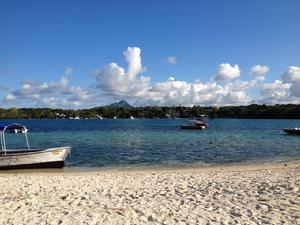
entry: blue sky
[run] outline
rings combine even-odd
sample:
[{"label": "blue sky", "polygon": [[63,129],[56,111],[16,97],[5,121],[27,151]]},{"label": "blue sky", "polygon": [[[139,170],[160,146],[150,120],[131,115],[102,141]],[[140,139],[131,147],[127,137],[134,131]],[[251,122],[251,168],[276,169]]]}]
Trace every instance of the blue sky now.
[{"label": "blue sky", "polygon": [[[197,104],[224,105],[229,104],[268,103],[300,103],[298,93],[293,92],[297,86],[300,61],[300,1],[278,1],[274,0],[254,1],[106,1],[8,1],[0,0],[0,96],[2,100],[0,107],[43,106],[56,107],[85,107],[108,103],[113,100],[124,99],[136,105],[152,104],[171,105],[182,104],[186,105]],[[123,52],[128,50],[128,47],[137,47],[141,52],[133,51],[137,58],[141,58],[143,67],[147,68],[136,73],[134,81],[122,80],[119,84],[129,85],[128,89],[118,92],[119,87],[108,84],[103,75],[105,65],[114,62],[127,72],[127,65]],[[263,73],[264,81],[247,88],[247,93],[233,93],[237,88],[229,89],[233,86],[239,86],[236,81],[250,82],[255,79],[249,73],[254,65],[268,66],[269,72]],[[61,81],[63,75],[68,79],[68,85],[63,85],[60,96],[49,91],[48,95],[38,93],[41,89],[33,85],[33,81],[55,85]],[[213,81],[213,77],[222,70],[221,63],[239,66],[239,75],[231,79],[221,79]],[[200,80],[205,85],[214,82],[222,88],[216,90],[211,87],[197,88],[204,95],[196,96],[197,100],[191,100],[195,97],[190,89],[196,80]],[[130,87],[139,85],[141,75],[152,78],[147,85],[143,83],[144,89],[138,89],[139,94],[135,94]],[[89,94],[84,101],[74,97],[75,87]],[[31,93],[22,91],[22,83],[30,82]],[[51,103],[39,101],[43,97],[57,99]],[[203,99],[215,92],[222,97]],[[157,91],[157,83],[164,83],[164,88]],[[287,83],[287,76],[297,77]],[[267,93],[271,87],[278,94]],[[168,81],[169,76],[176,78],[172,82]],[[173,57],[173,63],[168,62],[168,57]],[[242,99],[244,94],[251,96],[247,99]],[[275,80],[281,81],[282,85],[276,84]],[[72,69],[65,75],[66,68]],[[39,97],[33,98],[29,96],[35,94]],[[76,105],[70,102],[77,100]],[[7,95],[15,96],[7,99]],[[232,94],[237,96],[230,99]],[[184,86],[186,82],[190,87]]]}]

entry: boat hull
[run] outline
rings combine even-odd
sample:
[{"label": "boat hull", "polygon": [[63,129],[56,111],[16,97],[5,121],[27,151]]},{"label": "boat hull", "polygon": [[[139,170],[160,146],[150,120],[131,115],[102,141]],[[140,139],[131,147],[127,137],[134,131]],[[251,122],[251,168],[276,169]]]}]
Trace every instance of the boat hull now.
[{"label": "boat hull", "polygon": [[70,153],[71,149],[70,147],[57,147],[59,148],[54,148],[35,150],[7,150],[6,154],[1,152],[0,157],[0,170],[16,169],[47,168],[61,168],[64,166],[64,162],[66,158]]},{"label": "boat hull", "polygon": [[180,128],[183,129],[197,130],[201,130],[205,129],[205,126],[200,126],[186,125],[181,125]]},{"label": "boat hull", "polygon": [[283,129],[285,132],[289,134],[300,135],[300,130],[299,129],[295,130],[297,129],[292,129],[287,128]]},{"label": "boat hull", "polygon": [[32,169],[49,168],[63,168],[64,166],[64,162],[62,161],[57,161],[55,162],[48,162],[38,163],[26,164],[3,166],[0,167],[0,170],[7,170],[24,169]]}]

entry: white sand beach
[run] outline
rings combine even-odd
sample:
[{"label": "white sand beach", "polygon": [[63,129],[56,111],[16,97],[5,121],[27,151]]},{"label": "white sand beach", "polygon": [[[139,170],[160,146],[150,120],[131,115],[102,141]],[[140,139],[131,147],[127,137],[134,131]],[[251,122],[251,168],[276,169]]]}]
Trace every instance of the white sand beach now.
[{"label": "white sand beach", "polygon": [[265,165],[232,166],[204,168],[176,169],[153,169],[118,171],[90,171],[82,172],[78,171],[64,172],[26,172],[22,171],[0,172],[0,224],[85,224],[239,224],[300,224],[300,165],[298,161],[287,165],[282,163]]}]

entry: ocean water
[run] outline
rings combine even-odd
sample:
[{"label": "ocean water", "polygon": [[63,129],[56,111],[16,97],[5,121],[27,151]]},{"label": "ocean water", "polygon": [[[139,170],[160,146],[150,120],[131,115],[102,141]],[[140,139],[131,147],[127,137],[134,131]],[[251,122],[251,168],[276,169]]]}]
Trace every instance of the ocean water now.
[{"label": "ocean water", "polygon": [[[177,127],[181,124],[190,124],[189,120],[185,119],[172,120],[168,119],[137,119],[133,120],[121,119],[113,120],[105,119],[103,120],[0,120],[0,124],[17,122],[27,126],[29,141],[32,148],[67,146],[72,146],[72,152],[66,161],[66,167],[128,167],[151,166],[175,166],[198,165],[210,165],[231,163],[266,162],[281,160],[287,160],[300,159],[300,136],[287,135],[281,129],[287,127],[300,127],[300,120],[278,120],[214,119],[209,122],[210,128],[203,130],[182,130]],[[25,147],[25,138],[20,134],[7,134],[7,148]]]}]

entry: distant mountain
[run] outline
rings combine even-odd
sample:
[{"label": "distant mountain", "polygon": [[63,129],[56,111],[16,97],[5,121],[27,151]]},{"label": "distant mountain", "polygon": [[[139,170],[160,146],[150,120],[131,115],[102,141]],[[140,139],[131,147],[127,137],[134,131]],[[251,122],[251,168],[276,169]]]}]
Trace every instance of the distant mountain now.
[{"label": "distant mountain", "polygon": [[114,108],[134,108],[134,107],[130,105],[130,104],[123,100],[121,100],[121,101],[113,103],[105,107]]}]

